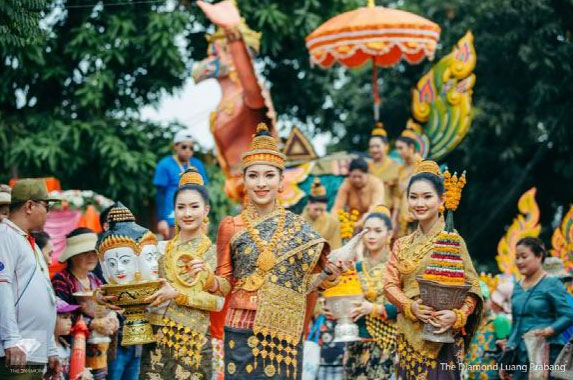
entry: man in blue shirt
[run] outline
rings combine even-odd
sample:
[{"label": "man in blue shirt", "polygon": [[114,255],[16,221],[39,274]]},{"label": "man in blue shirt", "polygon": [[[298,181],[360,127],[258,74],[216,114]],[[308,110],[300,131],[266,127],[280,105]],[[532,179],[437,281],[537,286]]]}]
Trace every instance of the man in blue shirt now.
[{"label": "man in blue shirt", "polygon": [[180,175],[190,166],[196,167],[207,185],[208,181],[204,165],[201,161],[193,156],[193,138],[190,131],[183,130],[175,134],[173,142],[175,153],[174,155],[165,157],[159,161],[156,168],[153,182],[157,189],[157,205],[158,221],[157,230],[166,239],[173,237],[174,229],[174,194],[178,187]]}]

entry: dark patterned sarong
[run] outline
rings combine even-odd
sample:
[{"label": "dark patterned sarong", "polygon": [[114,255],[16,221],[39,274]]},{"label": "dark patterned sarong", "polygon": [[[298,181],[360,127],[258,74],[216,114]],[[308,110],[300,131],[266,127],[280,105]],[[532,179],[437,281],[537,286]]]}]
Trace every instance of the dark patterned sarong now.
[{"label": "dark patterned sarong", "polygon": [[[255,357],[253,353],[253,349],[249,344],[249,338],[256,337],[251,330],[225,327],[225,380],[266,380],[270,379],[277,380],[293,380],[300,379],[302,374],[302,360],[303,348],[302,343],[295,346],[296,352],[296,369],[293,371],[293,365],[288,363],[283,360],[277,366],[277,359],[274,353],[264,358],[260,355]],[[282,343],[276,339],[271,342],[277,346]],[[262,336],[257,338],[262,340]],[[292,360],[288,357],[287,361]]]},{"label": "dark patterned sarong", "polygon": [[395,355],[384,354],[375,341],[357,341],[348,344],[345,359],[345,380],[383,380],[390,379],[394,371],[394,365],[393,360]]},{"label": "dark patterned sarong", "polygon": [[402,336],[398,336],[398,343],[399,362],[398,369],[398,379],[405,380],[461,380],[461,370],[464,357],[463,339],[458,337],[455,343],[447,344],[443,344],[435,360],[427,361],[419,361],[420,356],[418,352],[404,340]]},{"label": "dark patterned sarong", "polygon": [[[140,380],[211,380],[212,374],[212,346],[209,337],[206,337],[201,348],[200,355],[200,363],[197,367],[188,357],[178,355],[180,351],[175,347],[163,346],[156,343],[148,344],[143,346],[140,376]],[[191,338],[182,335],[178,340],[182,341]]]}]

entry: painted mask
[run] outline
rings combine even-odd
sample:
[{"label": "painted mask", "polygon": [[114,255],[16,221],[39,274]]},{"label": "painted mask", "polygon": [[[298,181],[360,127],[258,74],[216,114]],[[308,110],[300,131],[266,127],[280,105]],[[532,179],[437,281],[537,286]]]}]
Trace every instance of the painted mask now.
[{"label": "painted mask", "polygon": [[135,223],[135,219],[131,211],[118,201],[109,212],[108,219],[109,229],[103,233],[98,242],[96,248],[106,281],[111,284],[127,284],[140,281],[143,279],[140,261],[141,248],[139,243],[146,234],[150,234],[149,230]]}]

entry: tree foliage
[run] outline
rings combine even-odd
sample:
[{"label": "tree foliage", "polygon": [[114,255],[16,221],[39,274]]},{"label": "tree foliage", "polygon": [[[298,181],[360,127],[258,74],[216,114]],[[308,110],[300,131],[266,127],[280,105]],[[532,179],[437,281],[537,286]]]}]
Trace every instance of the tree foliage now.
[{"label": "tree foliage", "polygon": [[45,0],[4,0],[0,2],[0,47],[5,48],[9,46],[17,46],[22,47],[37,40],[43,35],[38,25],[40,13],[45,7]]},{"label": "tree foliage", "polygon": [[188,73],[188,59],[176,43],[175,37],[184,35],[190,26],[188,14],[182,10],[169,11],[151,4],[140,4],[120,7],[108,6],[103,1],[91,6],[80,0],[66,2],[64,8],[59,1],[50,1],[45,21],[49,22],[44,42],[25,47],[14,47],[2,50],[3,67],[0,71],[0,142],[2,146],[0,169],[4,176],[32,176],[53,175],[59,178],[65,188],[89,188],[125,202],[129,206],[142,210],[153,195],[151,179],[156,161],[169,150],[169,139],[175,126],[160,128],[157,124],[140,120],[138,112],[142,106],[155,103],[164,93],[169,93],[181,86]]}]

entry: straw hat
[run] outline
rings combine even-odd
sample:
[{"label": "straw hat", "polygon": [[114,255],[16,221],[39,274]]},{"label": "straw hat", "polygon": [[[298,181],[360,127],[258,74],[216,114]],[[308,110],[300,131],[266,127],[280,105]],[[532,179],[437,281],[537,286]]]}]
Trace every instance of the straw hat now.
[{"label": "straw hat", "polygon": [[9,205],[11,202],[11,194],[7,192],[1,191],[0,192],[0,205]]},{"label": "straw hat", "polygon": [[65,262],[72,257],[85,252],[95,251],[97,240],[97,234],[93,233],[87,233],[83,234],[80,234],[66,239],[66,248],[57,260],[61,263]]},{"label": "straw hat", "polygon": [[564,264],[562,259],[558,257],[547,257],[543,263],[543,267],[547,273],[551,277],[555,277],[560,278],[566,280],[571,280],[572,274],[566,271],[564,267]]},{"label": "straw hat", "polygon": [[11,190],[10,186],[2,184],[0,184],[0,205],[9,205],[11,202]]},{"label": "straw hat", "polygon": [[506,281],[499,283],[495,290],[491,294],[491,301],[499,306],[507,313],[511,313],[511,298],[513,291],[514,286],[512,281]]}]

